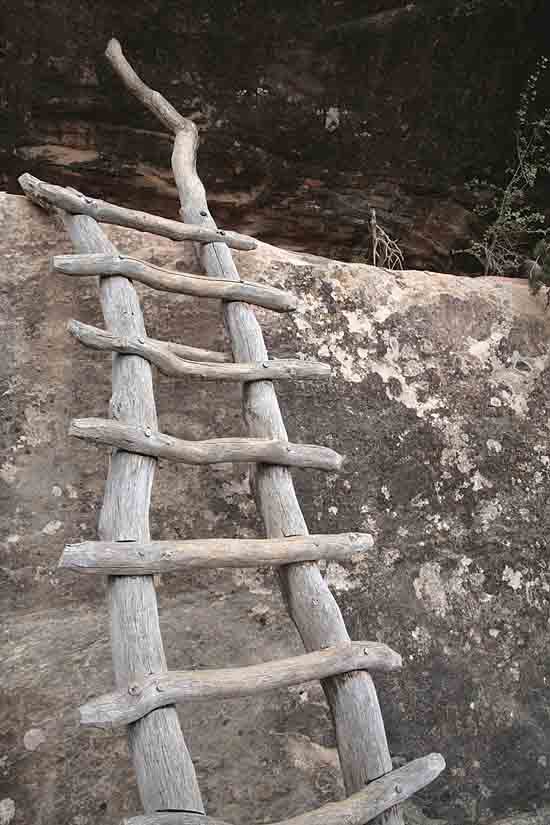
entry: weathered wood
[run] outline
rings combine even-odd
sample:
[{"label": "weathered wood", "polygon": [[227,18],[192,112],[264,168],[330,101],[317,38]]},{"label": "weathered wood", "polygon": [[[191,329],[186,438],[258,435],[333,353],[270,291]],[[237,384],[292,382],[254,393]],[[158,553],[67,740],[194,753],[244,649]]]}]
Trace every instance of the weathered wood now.
[{"label": "weathered wood", "polygon": [[210,698],[227,699],[248,696],[356,670],[368,670],[391,672],[399,669],[402,665],[401,657],[389,647],[378,642],[353,642],[289,658],[242,667],[216,670],[176,671],[153,674],[143,680],[133,683],[125,689],[98,697],[80,708],[81,725],[103,728],[111,728],[132,723],[157,708],[176,703]]},{"label": "weathered wood", "polygon": [[84,345],[97,350],[110,351],[131,355],[138,355],[146,359],[167,376],[190,376],[208,380],[224,380],[242,382],[268,379],[309,379],[327,377],[331,371],[330,366],[320,362],[291,359],[270,360],[259,363],[207,363],[182,359],[165,346],[143,337],[115,336],[110,332],[73,320],[68,323],[68,328],[72,335]]},{"label": "weathered wood", "polygon": [[[192,762],[184,741],[175,708],[167,707],[153,712],[128,728],[129,746],[143,808],[148,812],[163,809],[183,809],[204,810]],[[121,686],[150,673],[167,670],[159,622],[156,595],[152,577],[117,577],[109,580],[109,596],[113,661],[116,685]],[[149,542],[149,508],[155,461],[147,457],[119,451],[111,459],[99,524],[100,538],[110,541],[127,540]],[[113,359],[113,385],[111,408],[121,421],[134,425],[156,427],[157,423],[150,364],[138,357],[115,355]],[[103,278],[100,283],[100,297],[107,327],[116,335],[146,336],[138,295],[129,281],[120,277]],[[89,217],[62,214],[61,215],[77,252],[117,254],[117,250],[108,240],[96,222]]]},{"label": "weathered wood", "polygon": [[[392,764],[380,707],[372,678],[365,671],[350,675],[338,676],[322,681],[334,720],[337,742],[346,790],[351,793],[364,786],[367,782],[391,771]],[[196,170],[198,132],[194,123],[183,117],[158,93],[151,90],[141,81],[124,56],[118,42],[111,39],[106,55],[128,89],[175,134],[172,165],[180,198],[183,221],[215,229],[216,225],[209,211],[204,188]],[[350,640],[341,612],[317,565],[291,565],[280,568],[280,581],[289,611],[307,650],[313,650]],[[307,535],[308,530],[295,493],[291,475],[285,467],[259,465],[255,475],[255,494],[268,536]],[[252,437],[287,439],[286,431],[272,382],[264,381],[246,384],[243,388],[243,414]],[[224,315],[232,346],[235,361],[264,361],[267,353],[261,329],[251,307],[232,301],[224,306]],[[196,248],[207,275],[232,281],[240,280],[230,252],[223,244],[215,243]],[[402,812],[392,809],[380,819],[380,825],[403,825]]]},{"label": "weathered wood", "polygon": [[156,813],[147,815],[141,815],[134,817],[124,819],[122,825],[231,825],[227,821],[191,811],[161,811]]},{"label": "weathered wood", "polygon": [[86,255],[59,255],[52,258],[52,266],[55,271],[72,276],[117,275],[123,275],[158,290],[206,298],[222,299],[228,301],[242,301],[279,312],[290,312],[297,308],[297,299],[292,294],[271,286],[252,282],[229,282],[222,279],[215,280],[204,276],[171,271],[140,260],[126,256]]},{"label": "weathered wood", "polygon": [[43,207],[50,206],[56,207],[70,214],[86,215],[102,223],[111,224],[155,234],[176,241],[190,240],[201,243],[216,241],[240,250],[251,250],[257,247],[257,242],[251,237],[228,231],[207,229],[194,225],[190,225],[151,214],[126,208],[84,195],[76,190],[46,183],[26,172],[18,178],[20,185],[30,200]]},{"label": "weathered wood", "polygon": [[216,818],[192,811],[175,811],[162,811],[152,814],[138,816],[124,819],[122,825],[231,825],[227,821]]},{"label": "weathered wood", "polygon": [[[345,786],[348,794],[362,787],[368,782],[388,772],[392,766],[383,720],[373,680],[369,673],[359,672],[323,680],[323,685],[332,713]],[[290,615],[295,624],[307,650],[313,650],[350,640],[340,610],[318,566],[297,564],[279,568],[282,589]],[[254,483],[257,504],[262,515],[268,537],[307,534],[308,530],[297,499],[290,473],[283,467],[261,465],[256,468]],[[172,162],[185,220],[216,226],[208,211],[203,185],[195,172],[197,133],[179,131],[175,138]],[[257,382],[243,386],[243,412],[250,436],[255,437],[286,438],[286,431],[273,385],[269,382]],[[236,361],[265,358],[267,353],[261,329],[252,309],[243,303],[231,303],[224,306],[224,316]],[[220,244],[203,246],[199,252],[205,270],[213,276],[236,280],[239,276],[229,251]],[[391,810],[379,825],[403,825],[402,812]]]},{"label": "weathered wood", "polygon": [[110,38],[105,53],[107,59],[128,90],[135,96],[170,130],[176,132],[181,129],[185,130],[190,122],[187,118],[180,115],[177,111],[161,94],[147,86],[139,77],[124,57],[119,41],[115,38]]},{"label": "weathered wood", "polygon": [[232,353],[213,351],[201,348],[193,347],[175,342],[152,339],[148,339],[156,346],[163,347],[178,356],[187,360],[204,361],[214,363],[222,363],[233,362],[233,357]]},{"label": "weathered wood", "polygon": [[267,566],[277,566],[299,562],[324,560],[345,560],[356,554],[365,553],[374,546],[373,538],[370,534],[344,533],[333,535],[316,535],[267,539],[207,539],[197,540],[138,542],[98,542],[90,541],[66,546],[59,562],[60,567],[87,573],[109,575],[145,575],[175,572],[193,568],[233,568]]},{"label": "weathered wood", "polygon": [[[373,820],[383,812],[404,801],[436,779],[445,767],[445,762],[441,754],[433,753],[414,760],[402,767],[394,770],[368,784],[365,788],[341,801],[327,804],[315,810],[287,819],[272,823],[270,825],[365,825]],[[124,825],[227,825],[225,821],[189,812],[160,812],[154,815],[133,817],[124,821]]]},{"label": "weathered wood", "polygon": [[141,428],[120,423],[111,419],[89,418],[72,420],[68,433],[78,438],[115,447],[125,451],[197,465],[231,462],[258,462],[329,471],[339,471],[345,458],[330,448],[313,445],[291,443],[287,441],[252,438],[223,438],[200,441],[185,441],[154,430],[150,427]]}]

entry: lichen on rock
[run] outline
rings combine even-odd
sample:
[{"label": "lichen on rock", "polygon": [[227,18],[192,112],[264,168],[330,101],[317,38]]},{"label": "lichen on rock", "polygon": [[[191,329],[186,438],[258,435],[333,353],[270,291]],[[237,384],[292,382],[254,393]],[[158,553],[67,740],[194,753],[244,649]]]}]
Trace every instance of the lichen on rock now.
[{"label": "lichen on rock", "polygon": [[[531,296],[525,282],[490,278],[473,280],[422,271],[389,272],[259,245],[257,251],[235,254],[242,277],[288,288],[301,298],[298,312],[288,316],[257,310],[272,356],[320,357],[334,368],[328,382],[279,382],[277,388],[292,440],[330,445],[348,457],[341,475],[295,471],[297,489],[311,532],[367,530],[376,540],[369,552],[327,569],[353,637],[383,640],[403,655],[403,673],[377,679],[395,764],[433,750],[444,752],[449,771],[417,800],[428,818],[450,822],[487,822],[548,805],[547,766],[550,731],[547,708],[550,571],[548,561],[550,454],[548,443],[550,325],[542,296]],[[66,433],[71,417],[107,414],[110,388],[110,359],[81,349],[64,332],[70,317],[98,325],[100,314],[95,284],[49,273],[50,254],[69,252],[69,242],[47,217],[21,197],[0,195],[3,251],[10,255],[0,287],[9,322],[2,390],[6,395],[0,481],[5,501],[1,554],[3,622],[2,660],[11,677],[0,713],[0,735],[13,737],[1,772],[9,788],[1,815],[23,812],[27,821],[78,821],[104,799],[111,819],[138,809],[122,737],[90,737],[80,732],[72,710],[89,695],[104,693],[112,683],[104,584],[56,569],[63,542],[94,538],[107,461],[105,450],[70,441]],[[304,702],[299,690],[221,704],[213,710],[180,708],[187,740],[209,800],[209,811],[230,821],[278,819],[337,797],[341,792],[330,719],[318,685]],[[168,660],[175,667],[228,666],[300,652],[271,570],[233,571],[204,571],[164,577],[159,593]],[[250,501],[246,468],[181,467],[160,462],[153,495],[152,530],[154,538],[262,535],[259,520]],[[184,438],[242,434],[239,387],[155,377],[160,428]],[[218,304],[139,289],[149,335],[213,349],[227,348]],[[196,264],[187,246],[111,227],[108,232],[125,253],[189,272]],[[68,784],[62,764],[70,762],[72,782]],[[240,786],[243,770],[249,779],[245,793]]]}]

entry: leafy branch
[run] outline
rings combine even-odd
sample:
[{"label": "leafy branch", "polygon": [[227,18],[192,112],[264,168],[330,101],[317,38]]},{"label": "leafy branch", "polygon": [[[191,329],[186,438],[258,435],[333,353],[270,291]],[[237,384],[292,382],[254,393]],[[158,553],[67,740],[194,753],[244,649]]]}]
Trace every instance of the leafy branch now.
[{"label": "leafy branch", "polygon": [[506,169],[507,181],[504,186],[489,185],[487,181],[473,180],[468,188],[490,190],[493,194],[489,203],[473,210],[489,222],[480,240],[472,241],[466,251],[481,263],[485,275],[516,275],[533,249],[534,242],[544,238],[549,231],[547,217],[535,207],[534,189],[542,174],[550,174],[550,108],[546,107],[537,115],[537,99],[541,82],[549,66],[549,59],[544,56],[539,59],[521,95],[516,117],[516,146],[513,164]]}]

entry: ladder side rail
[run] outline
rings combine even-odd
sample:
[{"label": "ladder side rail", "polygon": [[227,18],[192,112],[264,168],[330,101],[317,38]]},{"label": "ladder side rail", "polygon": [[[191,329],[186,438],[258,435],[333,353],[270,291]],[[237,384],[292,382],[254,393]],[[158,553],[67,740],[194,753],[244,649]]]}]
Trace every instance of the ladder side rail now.
[{"label": "ladder side rail", "polygon": [[[365,672],[354,672],[324,680],[323,685],[332,714],[346,791],[350,794],[365,786],[367,782],[390,772],[393,767],[376,690],[371,675]],[[130,91],[168,126],[175,135],[172,166],[180,198],[182,220],[214,229],[216,225],[209,212],[204,187],[196,171],[198,132],[194,123],[180,115],[160,94],[149,89],[141,80],[124,57],[119,42],[111,39],[106,52],[107,58]],[[349,641],[349,636],[339,608],[316,563],[305,563],[281,568],[279,575],[289,613],[308,651]],[[268,537],[307,535],[308,530],[296,496],[291,475],[287,467],[260,465],[256,466],[255,493]],[[243,386],[243,413],[251,437],[288,439],[272,381],[258,381]],[[224,316],[229,333],[235,361],[262,361],[268,358],[262,332],[253,310],[245,304],[232,302],[225,305]],[[241,280],[226,244],[213,243],[197,247],[203,268],[211,277]],[[379,818],[380,825],[405,825],[399,808],[393,807]]]},{"label": "ladder side rail", "polygon": [[[332,713],[345,787],[348,794],[356,792],[368,782],[386,774],[393,768],[380,707],[373,680],[369,673],[362,671],[324,679],[322,683]],[[308,563],[281,567],[278,572],[282,590],[289,613],[308,652],[350,640],[340,609],[317,564]],[[255,466],[254,492],[268,537],[309,534],[297,497],[289,468],[283,466],[259,464]],[[250,437],[288,439],[273,382],[259,381],[243,384],[243,413]],[[224,306],[224,316],[233,350],[235,362],[264,359],[268,357],[261,329],[253,310],[247,304],[232,302]],[[182,168],[181,160],[188,152],[191,136],[181,131],[175,137],[173,165],[184,214],[188,222],[196,220],[210,226],[215,225],[208,211],[205,194],[199,200],[199,186],[189,186],[189,164]],[[219,244],[207,244],[198,249],[204,270],[214,276],[235,279],[239,277],[230,252]],[[397,808],[380,815],[380,825],[403,825],[403,816]]]},{"label": "ladder side rail", "polygon": [[[169,809],[204,811],[193,764],[183,737],[175,706],[154,711],[128,728],[129,747],[142,803],[146,812]],[[124,689],[133,679],[146,677],[150,672],[166,671],[166,662],[160,629],[156,593],[152,576],[127,577],[108,578],[113,663],[116,686]],[[132,540],[146,542],[150,540],[149,517],[150,498],[156,459],[118,450],[111,457],[99,523],[100,538],[104,540]],[[157,419],[150,364],[140,357],[114,354],[112,364],[111,414],[116,420],[135,425],[156,427]],[[132,284],[125,277],[115,276],[100,279],[100,297],[106,326],[113,334],[146,336],[145,328],[138,296]],[[61,217],[77,252],[119,254],[92,217],[76,216],[61,212]]]}]

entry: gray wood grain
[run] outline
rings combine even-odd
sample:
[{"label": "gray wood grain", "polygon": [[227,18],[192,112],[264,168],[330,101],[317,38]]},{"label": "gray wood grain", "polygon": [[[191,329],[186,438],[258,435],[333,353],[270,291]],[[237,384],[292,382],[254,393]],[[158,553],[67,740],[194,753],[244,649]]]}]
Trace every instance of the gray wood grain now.
[{"label": "gray wood grain", "polygon": [[92,700],[80,708],[81,724],[108,729],[134,722],[157,708],[176,703],[210,698],[225,699],[249,696],[264,692],[356,670],[372,670],[390,673],[401,668],[402,662],[401,657],[389,647],[378,642],[352,642],[289,658],[236,668],[175,671],[153,674],[143,680],[135,681],[125,689],[110,693]]},{"label": "gray wood grain", "polygon": [[[392,765],[382,717],[374,684],[369,674],[360,672],[323,680],[323,684],[333,716],[344,781],[348,794],[357,791],[368,782],[391,771]],[[128,89],[175,134],[172,166],[180,197],[182,220],[214,229],[216,225],[209,212],[204,188],[196,170],[198,132],[194,123],[180,115],[162,96],[145,85],[124,57],[119,42],[111,40],[106,55]],[[316,564],[293,564],[280,569],[280,580],[290,614],[308,651],[350,640],[341,613]],[[290,473],[285,467],[258,465],[255,478],[255,496],[269,537],[307,534],[307,527],[298,503]],[[286,431],[272,382],[260,381],[243,385],[243,411],[250,435],[254,437],[286,439]],[[225,306],[225,321],[231,340],[235,361],[263,361],[267,356],[263,335],[252,309],[243,303],[232,302]],[[229,251],[225,245],[213,243],[197,248],[205,272],[212,277],[238,281],[239,276]],[[378,821],[386,825],[403,825],[403,815],[395,805],[401,798],[397,795],[378,811],[385,811]],[[434,757],[442,768],[442,757]]]},{"label": "gray wood grain", "polygon": [[154,814],[125,818],[122,825],[231,825],[227,821],[216,818],[191,811],[161,811]]},{"label": "gray wood grain", "polygon": [[164,341],[153,339],[148,339],[156,346],[160,346],[165,348],[179,357],[189,360],[212,362],[220,363],[233,362],[233,357],[232,353],[215,351],[190,346],[176,342],[170,341]]},{"label": "gray wood grain", "polygon": [[70,214],[86,215],[102,223],[117,225],[159,235],[175,241],[192,240],[199,242],[209,242],[216,240],[235,248],[243,250],[251,250],[257,247],[257,242],[252,238],[237,233],[218,230],[213,234],[211,230],[163,218],[155,215],[126,208],[84,195],[76,190],[46,183],[26,172],[19,178],[19,182],[29,199],[41,206],[50,205],[61,209]]},{"label": "gray wood grain", "polygon": [[181,358],[171,349],[148,338],[139,337],[117,336],[105,330],[73,320],[68,323],[68,331],[82,344],[96,350],[116,352],[128,355],[139,355],[154,365],[165,375],[174,377],[189,376],[207,380],[220,380],[242,382],[268,379],[275,380],[327,378],[331,371],[330,365],[320,362],[295,359],[280,359],[248,364],[238,363],[208,363]]},{"label": "gray wood grain", "polygon": [[96,542],[90,541],[66,546],[59,563],[60,567],[86,573],[116,575],[140,575],[169,573],[194,568],[233,568],[281,565],[307,561],[348,559],[356,554],[369,552],[374,543],[371,534],[344,533],[333,535],[315,535],[274,539],[218,539],[157,541],[145,543],[118,542]]},{"label": "gray wood grain", "polygon": [[78,438],[115,447],[130,452],[149,456],[165,458],[179,462],[196,465],[230,462],[264,462],[296,467],[335,471],[341,468],[344,458],[330,448],[313,445],[291,443],[287,441],[252,438],[222,438],[199,441],[191,441],[175,438],[147,427],[137,427],[122,423],[118,420],[96,418],[74,419],[70,425],[69,434]]},{"label": "gray wood grain", "polygon": [[[154,712],[128,728],[129,745],[141,800],[146,812],[169,808],[204,810],[192,762],[183,737],[175,708],[167,707]],[[159,624],[156,595],[152,577],[116,577],[109,580],[109,596],[113,663],[117,686],[127,685],[130,681],[167,668]],[[110,541],[131,540],[149,542],[149,507],[155,459],[118,450],[111,458],[99,524],[100,538]],[[150,364],[136,356],[114,355],[112,365],[112,387],[111,412],[120,421],[136,426],[157,426]],[[145,328],[137,294],[129,281],[121,277],[109,277],[100,281],[100,298],[107,328],[116,335],[146,336]],[[96,222],[90,217],[64,215],[63,219],[76,251],[84,253],[97,252],[117,254],[117,250],[108,240]]]},{"label": "gray wood grain", "polygon": [[[348,793],[353,793],[373,779],[388,773],[392,766],[383,720],[373,680],[366,671],[323,679],[323,685],[331,710],[345,786]],[[282,591],[291,617],[308,651],[350,640],[340,609],[316,564],[282,566],[279,573]],[[269,537],[307,534],[308,530],[297,499],[291,475],[285,467],[263,465],[257,466],[254,481],[255,497]],[[196,173],[195,162],[198,134],[190,127],[175,134],[172,164],[185,220],[213,227],[215,223],[208,210],[204,188]],[[284,438],[288,436],[272,382],[263,381],[243,385],[243,415],[251,437]],[[267,353],[261,329],[252,309],[244,303],[233,302],[225,305],[224,314],[235,361],[263,360]],[[237,280],[239,276],[229,250],[221,244],[210,244],[197,249],[205,271],[214,277]],[[402,812],[393,808],[381,817],[380,825],[403,825]]]},{"label": "gray wood grain", "polygon": [[123,275],[157,290],[204,298],[228,300],[238,300],[279,312],[290,312],[297,308],[297,300],[295,296],[278,288],[263,284],[243,281],[238,283],[212,279],[204,276],[172,271],[132,257],[121,255],[116,257],[104,255],[62,255],[52,257],[52,269],[57,272],[72,276]]},{"label": "gray wood grain", "polygon": [[[433,753],[417,759],[373,781],[365,788],[341,801],[327,804],[317,809],[287,819],[272,823],[270,825],[365,825],[378,817],[385,811],[406,800],[437,778],[445,767],[445,762],[441,755]],[[228,825],[220,820],[191,813],[173,813],[165,812],[154,815],[135,817],[125,820],[125,825]]]}]

